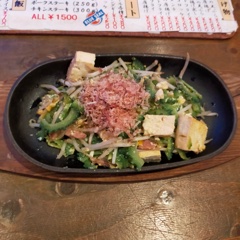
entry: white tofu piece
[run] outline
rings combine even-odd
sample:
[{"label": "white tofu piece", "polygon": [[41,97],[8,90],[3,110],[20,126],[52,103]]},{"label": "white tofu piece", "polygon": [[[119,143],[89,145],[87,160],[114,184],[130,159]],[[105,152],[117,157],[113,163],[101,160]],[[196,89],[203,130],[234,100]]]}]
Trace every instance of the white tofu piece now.
[{"label": "white tofu piece", "polygon": [[90,72],[94,71],[95,69],[94,65],[95,65],[96,54],[79,51],[76,51],[75,55],[71,62],[67,72],[67,76],[66,79],[71,82],[75,82],[81,80]]},{"label": "white tofu piece", "polygon": [[160,162],[161,160],[161,154],[160,150],[140,150],[139,152],[138,150],[139,157],[143,159],[146,162]]},{"label": "white tofu piece", "polygon": [[156,87],[160,89],[168,89],[169,86],[167,81],[163,81],[158,83],[157,83]]},{"label": "white tofu piece", "polygon": [[182,115],[184,114],[180,115],[178,119],[178,123],[176,131],[175,142],[175,147],[186,151],[192,151],[196,153],[202,152],[206,147],[205,145],[205,141],[207,136],[208,128],[206,124],[201,120],[198,120],[189,115]]},{"label": "white tofu piece", "polygon": [[94,67],[96,55],[94,53],[90,53],[81,51],[77,51],[75,54],[76,63],[77,62],[82,62],[92,64]]},{"label": "white tofu piece", "polygon": [[164,99],[164,93],[162,89],[158,89],[158,90],[155,95],[155,101],[157,101],[161,99]]},{"label": "white tofu piece", "polygon": [[145,115],[145,118],[143,122],[144,135],[157,136],[169,136],[173,134],[175,129],[175,115]]}]

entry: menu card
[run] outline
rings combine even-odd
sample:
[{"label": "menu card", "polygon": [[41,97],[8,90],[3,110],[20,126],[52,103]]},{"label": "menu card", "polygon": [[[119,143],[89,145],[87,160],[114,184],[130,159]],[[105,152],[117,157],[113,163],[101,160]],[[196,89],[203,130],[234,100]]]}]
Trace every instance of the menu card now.
[{"label": "menu card", "polygon": [[230,0],[100,0],[39,0],[0,0],[0,30],[5,32],[17,30],[18,31],[33,31],[42,32],[46,31],[97,32],[121,32],[136,33],[138,32],[156,34],[164,32],[197,33],[204,33],[209,34],[218,33],[231,34],[237,30],[238,25],[234,18],[232,4]]}]

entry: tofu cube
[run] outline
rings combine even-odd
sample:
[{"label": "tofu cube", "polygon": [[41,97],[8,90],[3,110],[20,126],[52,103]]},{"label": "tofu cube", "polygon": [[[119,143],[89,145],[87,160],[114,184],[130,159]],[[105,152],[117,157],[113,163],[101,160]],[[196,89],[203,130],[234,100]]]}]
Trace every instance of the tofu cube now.
[{"label": "tofu cube", "polygon": [[158,89],[158,90],[155,95],[155,101],[157,101],[161,99],[164,99],[164,93],[162,89]]},{"label": "tofu cube", "polygon": [[192,151],[196,153],[200,153],[201,152],[206,148],[205,143],[205,141],[207,136],[208,128],[206,124],[201,120],[198,120],[189,115],[180,115],[178,119],[177,130],[176,128],[175,146],[176,148],[187,151]]},{"label": "tofu cube", "polygon": [[96,55],[92,53],[83,52],[81,51],[77,51],[75,54],[75,55],[71,62],[67,72],[67,80],[71,82],[75,82],[83,79],[88,73],[93,71],[96,68],[94,67],[95,63]]},{"label": "tofu cube", "polygon": [[90,64],[94,66],[95,62],[96,55],[95,54],[81,51],[77,51],[75,54],[75,61],[78,62],[82,62]]},{"label": "tofu cube", "polygon": [[160,150],[140,150],[138,153],[140,158],[141,158],[146,162],[160,162],[161,160],[161,154]]},{"label": "tofu cube", "polygon": [[169,136],[173,134],[175,129],[175,116],[173,115],[145,115],[145,118],[143,122],[144,135],[155,136]]},{"label": "tofu cube", "polygon": [[169,85],[167,81],[164,81],[157,83],[156,87],[160,89],[168,89],[169,87]]}]

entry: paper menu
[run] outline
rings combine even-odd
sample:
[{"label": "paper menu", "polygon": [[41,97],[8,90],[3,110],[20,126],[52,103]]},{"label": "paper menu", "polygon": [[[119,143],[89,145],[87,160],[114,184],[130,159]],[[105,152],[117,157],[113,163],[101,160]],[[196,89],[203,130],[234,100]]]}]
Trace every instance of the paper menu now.
[{"label": "paper menu", "polygon": [[143,32],[156,34],[163,32],[202,33],[212,34],[213,33],[231,33],[237,31],[238,25],[234,18],[232,4],[230,0],[100,0],[88,0],[84,1],[72,0],[0,0],[0,30],[15,30],[24,31],[28,30],[35,31],[49,31],[104,32]]}]

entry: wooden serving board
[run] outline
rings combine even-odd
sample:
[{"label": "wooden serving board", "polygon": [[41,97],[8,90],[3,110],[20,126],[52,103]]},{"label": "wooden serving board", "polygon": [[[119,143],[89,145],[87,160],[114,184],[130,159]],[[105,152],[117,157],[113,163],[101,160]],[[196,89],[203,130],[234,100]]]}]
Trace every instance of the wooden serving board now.
[{"label": "wooden serving board", "polygon": [[[92,183],[100,182],[104,183],[117,182],[121,183],[128,182],[133,182],[153,180],[163,179],[173,177],[175,177],[211,168],[230,161],[239,157],[240,126],[237,131],[232,141],[225,151],[213,158],[189,165],[172,169],[153,172],[145,173],[138,172],[131,174],[98,174],[100,175],[92,174],[64,173],[58,173],[46,170],[29,162],[17,153],[11,144],[7,144],[7,139],[5,134],[2,128],[0,130],[0,147],[1,155],[5,157],[0,157],[0,170],[23,175],[33,177],[63,181],[86,182],[94,182]],[[1,123],[2,126],[2,119],[0,119]]]},{"label": "wooden serving board", "polygon": [[103,36],[116,37],[137,37],[158,38],[183,38],[204,39],[227,39],[232,38],[235,34],[237,32],[227,33],[215,33],[211,34],[203,33],[194,33],[172,32],[163,32],[155,34],[151,33],[143,32],[98,32],[76,31],[53,31],[55,30],[49,31],[36,31],[26,30],[22,31],[18,30],[2,30],[0,33],[5,34],[13,34],[24,35],[28,34],[35,35],[61,35],[90,36],[94,36],[99,37]]},{"label": "wooden serving board", "polygon": [[111,174],[102,175],[80,174],[57,173],[46,170],[34,165],[21,157],[13,154],[13,150],[8,149],[7,146],[0,144],[4,147],[6,156],[5,161],[1,160],[0,165],[0,169],[5,171],[28,176],[46,179],[58,180],[63,181],[86,182],[91,182],[95,183],[100,182],[104,183],[117,182],[121,183],[128,182],[136,182],[141,181],[156,180],[179,176],[200,171],[211,168],[235,159],[238,154],[235,146],[240,139],[239,134],[235,138],[231,144],[222,154],[211,159],[190,165],[173,169],[154,172],[144,173],[127,174],[123,175]]}]

